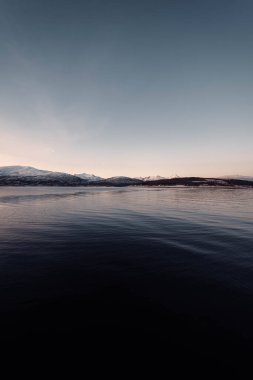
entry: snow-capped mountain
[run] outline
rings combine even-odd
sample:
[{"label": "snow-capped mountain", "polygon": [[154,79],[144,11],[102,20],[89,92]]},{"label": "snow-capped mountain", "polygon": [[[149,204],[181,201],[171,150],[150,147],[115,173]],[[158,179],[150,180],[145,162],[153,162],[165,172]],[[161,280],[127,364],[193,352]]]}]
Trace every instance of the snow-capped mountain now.
[{"label": "snow-capped mountain", "polygon": [[22,185],[29,185],[33,186],[37,185],[52,186],[74,186],[85,185],[88,181],[73,175],[65,173],[42,170],[35,168],[27,166],[7,166],[3,167],[0,167],[0,185],[11,185],[15,186]]},{"label": "snow-capped mountain", "polygon": [[153,181],[157,180],[166,179],[166,177],[162,177],[162,176],[157,175],[155,176],[139,177],[137,177],[135,178],[146,182],[147,181]]},{"label": "snow-capped mountain", "polygon": [[99,181],[104,180],[104,178],[97,176],[93,174],[82,173],[80,174],[76,174],[74,175],[80,178],[84,179],[90,182],[93,181]]},{"label": "snow-capped mountain", "polygon": [[3,176],[26,176],[24,177],[31,176],[57,176],[68,175],[70,174],[59,172],[55,172],[44,170],[42,170],[28,166],[2,166],[4,167],[0,167],[0,175]]},{"label": "snow-capped mountain", "polygon": [[88,174],[84,173],[72,175],[67,173],[60,172],[56,172],[45,170],[41,170],[33,167],[27,166],[7,166],[3,167],[0,167],[0,185],[39,185],[54,186],[52,185],[62,186],[89,185],[87,184],[102,186],[125,186],[133,184],[138,184],[143,182],[142,180],[121,176],[113,177],[105,179],[98,176],[92,174]]}]

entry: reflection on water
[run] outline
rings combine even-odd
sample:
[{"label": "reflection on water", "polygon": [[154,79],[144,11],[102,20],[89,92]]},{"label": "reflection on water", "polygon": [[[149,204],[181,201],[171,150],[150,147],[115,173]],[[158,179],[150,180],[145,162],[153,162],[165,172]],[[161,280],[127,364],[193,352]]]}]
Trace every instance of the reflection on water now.
[{"label": "reflection on water", "polygon": [[[252,321],[253,269],[253,191],[249,189],[193,188],[65,188],[37,187],[9,188],[0,188],[0,266],[1,306],[5,315],[16,315],[29,306],[33,311],[34,305],[44,305],[50,301],[65,304],[71,302],[72,308],[85,318],[87,323],[142,327],[146,324],[157,332],[161,324],[165,336],[170,318],[194,320],[199,326],[203,320],[223,331],[228,330],[247,338],[253,337]],[[61,311],[60,305],[55,314]]]}]

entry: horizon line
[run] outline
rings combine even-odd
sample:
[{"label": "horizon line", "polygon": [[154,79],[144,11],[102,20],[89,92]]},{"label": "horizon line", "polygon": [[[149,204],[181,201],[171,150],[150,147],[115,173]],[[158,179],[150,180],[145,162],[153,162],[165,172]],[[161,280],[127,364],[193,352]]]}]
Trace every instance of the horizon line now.
[{"label": "horizon line", "polygon": [[[182,178],[187,177],[203,177],[203,175],[184,175],[182,176],[177,173],[173,175],[169,175],[167,176],[158,174],[142,176],[134,176],[134,177],[127,175],[115,175],[107,177],[104,177],[100,175],[92,173],[88,173],[85,171],[80,172],[80,173],[65,171],[51,170],[47,169],[43,169],[29,165],[1,165],[0,168],[16,167],[23,168],[30,168],[43,171],[59,173],[67,174],[71,175],[76,176],[84,174],[91,175],[105,179],[116,177],[125,177],[137,179],[139,178],[154,177],[159,177],[159,176],[165,179],[169,179],[178,177]],[[253,174],[222,174],[224,175],[212,176],[208,176],[203,178],[217,178],[234,176],[234,177],[238,176],[245,177],[253,177]]]}]

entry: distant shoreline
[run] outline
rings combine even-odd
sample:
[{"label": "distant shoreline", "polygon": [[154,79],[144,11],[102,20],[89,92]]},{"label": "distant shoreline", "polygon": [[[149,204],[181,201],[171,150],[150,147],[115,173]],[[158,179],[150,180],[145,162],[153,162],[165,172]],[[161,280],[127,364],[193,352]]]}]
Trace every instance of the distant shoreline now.
[{"label": "distant shoreline", "polygon": [[248,176],[245,177],[236,175],[233,177],[203,177],[195,176],[167,178],[159,176],[139,177],[132,177],[120,176],[105,178],[100,177],[93,174],[82,173],[80,174],[72,174],[60,172],[54,172],[35,168],[28,166],[7,166],[3,167],[0,167],[0,186],[48,186],[52,187],[59,186],[63,187],[67,186],[74,187],[86,186],[109,187],[125,187],[129,186],[152,187],[231,187],[245,187],[249,188],[253,187],[253,177]]},{"label": "distant shoreline", "polygon": [[59,188],[69,187],[76,188],[84,187],[87,188],[125,188],[129,187],[142,188],[157,188],[161,189],[178,188],[201,188],[201,189],[205,188],[209,189],[211,188],[216,189],[214,188],[233,189],[253,189],[253,184],[233,185],[208,185],[210,184],[205,185],[201,184],[201,185],[159,185],[141,184],[133,185],[135,184],[125,185],[114,185],[116,184],[111,185],[83,184],[78,185],[64,184],[0,184],[0,188],[10,187],[15,188],[27,187],[36,188],[42,187]]}]

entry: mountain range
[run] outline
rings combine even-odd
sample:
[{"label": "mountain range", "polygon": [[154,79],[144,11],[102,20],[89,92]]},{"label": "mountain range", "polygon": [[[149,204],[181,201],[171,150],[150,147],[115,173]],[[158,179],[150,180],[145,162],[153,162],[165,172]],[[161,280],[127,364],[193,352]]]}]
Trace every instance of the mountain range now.
[{"label": "mountain range", "polygon": [[104,178],[91,174],[82,173],[74,175],[62,172],[56,172],[34,168],[29,166],[2,166],[0,169],[0,186],[22,186],[26,185],[33,186],[113,186],[128,186],[132,185],[147,186],[248,186],[253,187],[253,177],[236,175],[234,176],[225,176],[217,178],[187,177],[166,178],[159,176],[153,176],[133,178],[122,176]]}]

